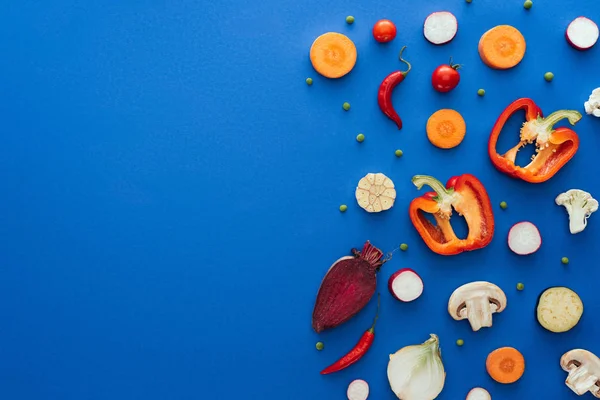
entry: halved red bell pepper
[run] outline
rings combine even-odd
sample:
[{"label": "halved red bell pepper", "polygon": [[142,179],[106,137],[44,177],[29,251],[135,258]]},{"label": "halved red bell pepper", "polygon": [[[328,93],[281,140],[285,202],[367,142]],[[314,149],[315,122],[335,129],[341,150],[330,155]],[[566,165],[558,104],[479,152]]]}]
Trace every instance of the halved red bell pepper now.
[{"label": "halved red bell pepper", "polygon": [[[482,183],[475,176],[468,174],[464,174],[449,179],[445,187],[441,182],[431,176],[419,175],[413,177],[412,181],[419,190],[424,185],[430,186],[435,192],[429,192],[415,199],[410,203],[409,212],[412,223],[428,247],[437,254],[446,255],[452,255],[485,247],[491,242],[494,232],[494,218],[490,199]],[[459,239],[454,232],[450,222],[453,208],[460,215],[464,216],[469,230],[466,239]],[[436,226],[426,218],[425,213],[432,214],[436,222]]]},{"label": "halved red bell pepper", "polygon": [[[521,98],[509,105],[500,116],[494,126],[488,144],[488,152],[493,165],[500,171],[512,177],[532,183],[540,183],[548,180],[558,172],[575,154],[579,146],[579,138],[573,130],[563,127],[553,129],[554,125],[566,117],[571,125],[575,125],[582,117],[580,113],[574,110],[563,110],[557,111],[544,118],[540,109],[531,99]],[[504,126],[510,117],[519,110],[525,110],[526,120],[520,131],[520,140],[518,144],[503,155],[497,154],[496,147],[499,136]],[[536,153],[529,164],[524,167],[517,166],[515,162],[518,149],[535,142],[536,148]]]}]

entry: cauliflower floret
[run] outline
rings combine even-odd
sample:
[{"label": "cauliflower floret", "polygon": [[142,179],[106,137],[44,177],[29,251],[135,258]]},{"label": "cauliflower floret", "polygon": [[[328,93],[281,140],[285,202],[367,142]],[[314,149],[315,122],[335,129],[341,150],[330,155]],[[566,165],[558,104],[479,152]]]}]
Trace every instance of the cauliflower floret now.
[{"label": "cauliflower floret", "polygon": [[587,224],[587,220],[593,212],[597,211],[599,205],[598,201],[592,198],[591,194],[579,189],[572,189],[558,195],[555,200],[556,204],[564,206],[569,214],[569,221],[570,233],[575,234],[581,232],[584,230]]},{"label": "cauliflower floret", "polygon": [[600,117],[600,88],[597,88],[592,91],[592,93],[589,97],[588,101],[584,103],[585,110],[587,114],[593,115],[596,117]]}]

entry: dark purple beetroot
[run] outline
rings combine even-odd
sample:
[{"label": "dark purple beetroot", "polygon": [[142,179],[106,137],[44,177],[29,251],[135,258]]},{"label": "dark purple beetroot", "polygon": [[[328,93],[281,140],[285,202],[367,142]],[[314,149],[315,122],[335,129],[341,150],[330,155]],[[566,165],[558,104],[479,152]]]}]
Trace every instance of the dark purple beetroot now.
[{"label": "dark purple beetroot", "polygon": [[386,260],[382,260],[383,253],[367,241],[361,253],[357,249],[352,250],[353,256],[342,257],[334,263],[325,276],[319,289],[313,313],[312,324],[314,330],[319,333],[327,329],[336,327],[347,321],[365,307],[376,291],[376,273]]}]

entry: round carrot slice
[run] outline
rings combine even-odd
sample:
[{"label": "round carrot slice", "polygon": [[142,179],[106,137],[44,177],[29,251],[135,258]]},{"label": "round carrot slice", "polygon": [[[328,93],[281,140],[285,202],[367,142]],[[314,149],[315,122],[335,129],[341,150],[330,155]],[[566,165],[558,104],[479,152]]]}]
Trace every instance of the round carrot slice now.
[{"label": "round carrot slice", "polygon": [[483,62],[488,66],[495,69],[508,69],[513,67],[520,63],[525,54],[526,48],[526,42],[524,37],[519,30],[509,25],[499,25],[489,30],[483,34],[479,42],[478,51]]},{"label": "round carrot slice", "polygon": [[357,59],[357,51],[354,43],[346,36],[342,34],[333,32],[328,32],[318,37],[313,43],[310,50],[310,56],[311,62],[315,70],[320,74],[329,78],[339,78],[349,73],[353,68]]},{"label": "round carrot slice", "polygon": [[439,148],[448,149],[458,146],[464,138],[466,133],[466,124],[461,114],[454,110],[450,109],[441,109],[431,115],[427,123],[426,130],[429,141],[435,146]]},{"label": "round carrot slice", "polygon": [[510,347],[504,347],[493,351],[488,356],[486,362],[486,369],[491,378],[500,383],[507,384],[515,382],[521,378],[525,369],[525,361],[523,356],[517,349]]}]

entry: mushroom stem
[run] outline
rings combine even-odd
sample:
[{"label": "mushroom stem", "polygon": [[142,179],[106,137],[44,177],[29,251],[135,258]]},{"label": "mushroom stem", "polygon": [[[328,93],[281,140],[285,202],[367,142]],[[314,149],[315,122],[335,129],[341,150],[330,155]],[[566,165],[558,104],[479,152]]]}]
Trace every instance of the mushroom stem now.
[{"label": "mushroom stem", "polygon": [[594,392],[592,389],[595,385],[599,378],[591,374],[587,367],[583,365],[570,370],[567,378],[565,382],[568,387],[572,390],[579,395],[584,395],[587,391]]},{"label": "mushroom stem", "polygon": [[492,315],[494,310],[492,310],[492,305],[489,301],[487,297],[479,297],[466,300],[467,317],[471,325],[473,331],[477,331],[483,327],[492,327]]}]

